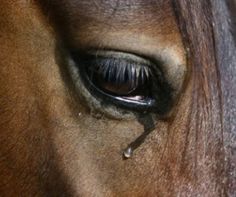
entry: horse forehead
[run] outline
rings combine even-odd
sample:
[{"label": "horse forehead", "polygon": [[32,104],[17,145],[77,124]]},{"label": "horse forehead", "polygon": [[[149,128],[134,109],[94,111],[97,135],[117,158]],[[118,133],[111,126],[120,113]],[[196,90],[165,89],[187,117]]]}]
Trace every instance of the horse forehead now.
[{"label": "horse forehead", "polygon": [[[122,46],[116,50],[127,50],[131,47],[132,52],[134,49],[129,45],[138,44],[144,46],[149,46],[148,51],[153,44],[154,43],[159,43],[155,46],[160,46],[165,42],[165,46],[169,45],[174,46],[177,40],[179,46],[181,42],[178,26],[176,22],[175,16],[171,0],[146,0],[128,0],[124,1],[112,0],[107,1],[103,0],[87,1],[63,0],[54,0],[46,4],[42,1],[43,7],[47,7],[47,12],[58,27],[57,30],[66,38],[69,45],[75,48],[82,47],[96,47],[91,45],[97,45],[109,48],[118,48],[117,44],[121,43]],[[112,43],[116,40],[116,44]]]},{"label": "horse forehead", "polygon": [[105,11],[104,15],[105,14],[110,12],[109,11],[122,11],[126,10],[130,11],[137,10],[143,10],[153,8],[162,8],[171,3],[171,1],[169,0],[127,0],[123,1],[117,0],[90,0],[86,1],[70,0],[60,0],[62,1],[56,0],[54,0],[50,2],[55,5],[55,4],[63,6],[65,8],[77,9],[80,8],[81,10],[85,8],[85,9],[93,11],[93,13],[99,11]]},{"label": "horse forehead", "polygon": [[[123,1],[115,0],[97,0],[93,1],[91,0],[87,1],[67,0],[58,1],[60,0],[55,0],[50,3],[53,8],[52,11],[56,12],[60,12],[59,14],[74,22],[80,19],[81,16],[87,17],[91,20],[92,19],[96,19],[96,22],[99,23],[99,21],[108,20],[108,18],[112,25],[113,21],[117,25],[121,24],[122,26],[126,22],[131,22],[136,25],[142,23],[147,24],[151,21],[158,20],[159,24],[160,25],[171,16],[173,16],[172,6],[170,0],[162,1],[164,0],[127,0]],[[84,22],[88,22],[85,19]]]}]

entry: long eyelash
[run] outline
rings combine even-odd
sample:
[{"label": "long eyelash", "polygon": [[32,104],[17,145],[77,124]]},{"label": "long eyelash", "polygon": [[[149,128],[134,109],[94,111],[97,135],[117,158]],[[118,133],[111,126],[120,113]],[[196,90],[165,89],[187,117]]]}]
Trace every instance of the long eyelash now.
[{"label": "long eyelash", "polygon": [[128,82],[130,82],[130,86],[134,88],[138,86],[139,83],[143,84],[148,80],[149,80],[152,75],[152,72],[148,65],[141,65],[130,61],[124,60],[120,60],[113,58],[114,59],[109,59],[97,58],[95,64],[90,64],[90,65],[89,69],[94,72],[96,72],[102,75],[104,79],[115,84],[120,84]]}]

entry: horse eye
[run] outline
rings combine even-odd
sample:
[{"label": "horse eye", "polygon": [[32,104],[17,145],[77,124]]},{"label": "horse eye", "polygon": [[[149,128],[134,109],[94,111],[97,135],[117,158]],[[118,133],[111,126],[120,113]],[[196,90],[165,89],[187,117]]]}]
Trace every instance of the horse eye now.
[{"label": "horse eye", "polygon": [[100,52],[96,51],[97,52],[80,53],[76,52],[72,52],[72,56],[75,61],[75,64],[77,68],[78,76],[80,76],[82,82],[90,94],[107,105],[114,105],[125,110],[128,110],[138,112],[155,112],[159,114],[163,114],[167,112],[171,103],[171,87],[165,79],[164,74],[161,69],[160,63],[154,63],[151,61],[138,56],[125,53],[104,51]]}]

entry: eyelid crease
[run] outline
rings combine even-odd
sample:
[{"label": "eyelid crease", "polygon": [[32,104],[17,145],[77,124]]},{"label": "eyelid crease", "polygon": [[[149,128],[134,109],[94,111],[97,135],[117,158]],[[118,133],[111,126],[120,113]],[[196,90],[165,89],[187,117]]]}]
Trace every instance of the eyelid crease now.
[{"label": "eyelid crease", "polygon": [[149,58],[144,58],[138,55],[125,52],[118,51],[106,50],[89,50],[86,52],[88,55],[92,55],[96,57],[110,57],[108,58],[115,57],[117,59],[121,59],[129,61],[133,61],[141,64],[148,65],[153,65],[154,67],[154,63],[151,61],[147,59]]}]

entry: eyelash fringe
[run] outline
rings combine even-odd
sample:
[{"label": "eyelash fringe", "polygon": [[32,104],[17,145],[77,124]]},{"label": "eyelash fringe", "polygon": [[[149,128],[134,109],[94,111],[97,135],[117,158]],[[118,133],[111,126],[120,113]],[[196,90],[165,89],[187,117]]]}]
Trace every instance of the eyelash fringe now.
[{"label": "eyelash fringe", "polygon": [[149,67],[148,65],[142,64],[137,64],[137,63],[125,60],[121,60],[113,58],[108,60],[109,59],[97,58],[94,62],[90,63],[89,69],[93,73],[95,72],[101,74],[106,81],[107,79],[107,82],[111,82],[115,84],[123,84],[129,82],[130,86],[134,88],[140,85],[144,84],[149,81],[152,75],[152,71]]}]

